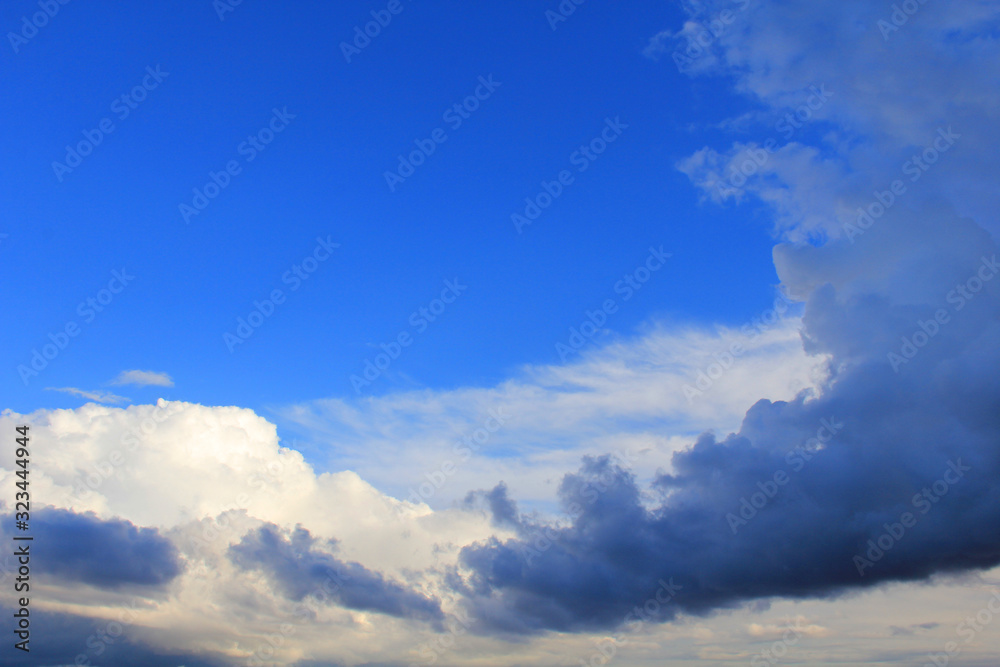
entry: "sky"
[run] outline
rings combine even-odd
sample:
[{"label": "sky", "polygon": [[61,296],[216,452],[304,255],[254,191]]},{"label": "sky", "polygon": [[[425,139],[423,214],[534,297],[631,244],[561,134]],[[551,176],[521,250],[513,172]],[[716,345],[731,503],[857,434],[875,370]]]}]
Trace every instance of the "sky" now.
[{"label": "sky", "polygon": [[[29,463],[0,459],[3,540],[33,536],[29,604],[16,593],[16,561],[0,558],[5,618],[30,608],[30,652],[8,638],[0,651],[9,665],[554,665],[995,664],[1000,648],[992,618],[1000,610],[997,382],[1000,288],[996,275],[1000,3],[720,0],[615,4],[569,0],[519,4],[412,1],[271,4],[222,0],[120,7],[58,0],[16,1],[1,8],[0,83],[8,98],[0,166],[0,299],[8,316],[1,330],[0,435],[14,453],[18,426],[30,427]],[[17,484],[30,467],[30,529],[18,528]]]}]

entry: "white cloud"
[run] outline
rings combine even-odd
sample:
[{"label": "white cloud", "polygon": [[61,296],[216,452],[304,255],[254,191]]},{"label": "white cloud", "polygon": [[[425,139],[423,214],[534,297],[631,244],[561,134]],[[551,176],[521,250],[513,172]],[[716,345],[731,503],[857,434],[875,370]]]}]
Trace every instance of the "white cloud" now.
[{"label": "white cloud", "polygon": [[159,386],[166,387],[174,387],[173,381],[168,374],[159,372],[140,370],[127,370],[121,372],[110,384],[115,385]]},{"label": "white cloud", "polygon": [[106,404],[118,404],[131,401],[128,398],[116,395],[112,393],[99,390],[89,391],[71,387],[58,388],[52,387],[47,387],[46,390],[63,392],[96,402]]},{"label": "white cloud", "polygon": [[[365,400],[323,399],[279,411],[281,422],[297,430],[313,449],[330,452],[329,468],[353,470],[385,492],[406,499],[415,490],[434,507],[447,507],[473,489],[490,488],[505,480],[514,497],[530,506],[545,507],[553,501],[560,477],[578,466],[581,456],[623,452],[641,479],[649,479],[658,468],[669,469],[671,453],[687,446],[705,429],[737,430],[748,406],[761,398],[790,399],[803,390],[816,387],[825,375],[826,358],[804,354],[797,319],[774,320],[774,312],[765,311],[766,322],[748,323],[746,330],[721,327],[713,329],[652,325],[640,336],[585,350],[574,364],[525,367],[518,375],[494,387],[399,393]],[[489,434],[491,410],[506,418],[502,427]],[[427,491],[437,478],[441,483],[430,496],[421,492],[421,483]],[[463,438],[474,437],[478,429],[482,442],[463,445]],[[729,350],[740,344],[743,351],[731,357]]]}]

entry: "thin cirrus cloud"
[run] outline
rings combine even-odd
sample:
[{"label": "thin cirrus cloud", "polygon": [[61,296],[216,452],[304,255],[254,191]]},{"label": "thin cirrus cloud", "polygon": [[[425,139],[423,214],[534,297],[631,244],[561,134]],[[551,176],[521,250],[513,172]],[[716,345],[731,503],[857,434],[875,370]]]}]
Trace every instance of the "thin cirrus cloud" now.
[{"label": "thin cirrus cloud", "polygon": [[129,398],[124,397],[108,392],[100,390],[90,391],[72,387],[66,387],[58,388],[49,386],[46,390],[66,393],[91,401],[104,404],[118,404],[130,402]]},{"label": "thin cirrus cloud", "polygon": [[174,383],[171,377],[166,373],[143,370],[127,370],[121,372],[110,384],[118,386],[122,385],[174,387]]}]

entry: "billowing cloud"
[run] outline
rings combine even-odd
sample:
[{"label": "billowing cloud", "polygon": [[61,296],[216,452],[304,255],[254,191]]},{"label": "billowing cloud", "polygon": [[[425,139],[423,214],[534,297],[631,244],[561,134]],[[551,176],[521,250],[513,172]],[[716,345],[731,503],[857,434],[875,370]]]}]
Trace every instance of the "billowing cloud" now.
[{"label": "billowing cloud", "polygon": [[[299,601],[308,596],[334,600],[346,608],[375,611],[395,616],[420,620],[441,621],[443,617],[439,602],[397,583],[393,582],[355,562],[343,562],[321,548],[309,531],[299,526],[286,537],[276,525],[268,524],[243,536],[239,543],[229,548],[229,558],[242,569],[262,569],[278,584],[289,599]],[[335,548],[335,541],[331,540],[327,546]]]},{"label": "billowing cloud", "polygon": [[[775,264],[785,305],[742,327],[703,328],[657,321],[629,338],[606,333],[567,365],[529,367],[494,387],[395,393],[363,400],[323,399],[279,410],[280,422],[305,442],[281,442],[275,426],[251,410],[166,401],[122,409],[99,405],[0,417],[0,430],[27,421],[43,446],[33,456],[32,489],[93,533],[109,532],[128,548],[155,530],[178,551],[153,574],[126,570],[132,583],[92,591],[98,576],[87,561],[75,564],[36,600],[42,614],[75,612],[108,622],[130,604],[123,591],[159,580],[170,596],[141,600],[120,652],[135,646],[188,663],[242,664],[265,655],[272,664],[518,663],[553,665],[604,654],[607,630],[629,632],[631,662],[746,663],[792,631],[801,662],[911,662],[916,648],[937,650],[997,595],[998,531],[998,284],[996,278],[998,73],[997,2],[925,3],[897,29],[884,27],[894,8],[856,0],[776,3],[715,0],[687,4],[688,20],[657,33],[646,53],[673,68],[672,47],[684,49],[686,74],[724,74],[755,110],[715,129],[740,128],[740,141],[699,148],[677,165],[711,205],[757,207],[773,223]],[[992,665],[987,635],[976,633],[963,658]],[[11,490],[14,472],[0,469],[0,486]],[[155,664],[141,653],[120,660]]]},{"label": "billowing cloud", "polygon": [[[734,3],[712,2],[691,5],[692,18],[680,34],[689,43],[704,32],[701,56],[682,70],[732,74],[741,90],[767,105],[776,121],[758,142],[698,151],[679,166],[717,202],[754,200],[773,212],[780,241],[773,255],[785,292],[805,303],[802,338],[807,353],[827,355],[829,374],[816,393],[785,401],[760,400],[749,410],[740,429],[724,438],[709,432],[680,452],[648,488],[610,459],[588,459],[579,473],[564,477],[559,492],[566,523],[522,517],[517,538],[487,540],[462,550],[467,604],[483,626],[494,632],[583,631],[673,619],[678,613],[703,614],[756,599],[827,597],[889,581],[925,580],[936,574],[976,571],[1000,564],[998,493],[1000,422],[996,419],[1000,382],[990,370],[1000,366],[1000,270],[994,237],[997,159],[996,41],[982,36],[998,26],[997,2],[971,3],[955,13],[948,6],[911,3],[920,13],[885,29],[893,9],[859,2],[755,3],[712,29],[712,21]],[[669,604],[642,607],[663,580],[683,587]],[[975,66],[989,52],[989,67]]]}]

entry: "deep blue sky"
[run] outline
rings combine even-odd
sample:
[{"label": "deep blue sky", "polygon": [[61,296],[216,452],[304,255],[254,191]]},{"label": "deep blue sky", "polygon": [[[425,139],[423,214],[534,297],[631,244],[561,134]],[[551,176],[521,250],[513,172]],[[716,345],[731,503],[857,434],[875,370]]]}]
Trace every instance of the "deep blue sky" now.
[{"label": "deep blue sky", "polygon": [[[706,206],[674,163],[705,145],[724,143],[721,133],[705,127],[745,110],[720,81],[683,77],[668,57],[656,63],[641,52],[658,28],[683,22],[679,9],[663,2],[585,3],[553,32],[543,13],[555,2],[514,8],[509,3],[411,2],[348,64],[338,46],[386,3],[244,2],[220,21],[210,1],[161,6],[69,2],[15,54],[7,39],[0,49],[4,139],[0,163],[2,304],[7,324],[0,331],[6,379],[0,386],[2,404],[16,410],[79,405],[80,399],[43,390],[47,387],[102,388],[124,368],[169,372],[176,387],[126,390],[134,402],[166,398],[259,408],[326,396],[355,396],[349,377],[400,331],[414,331],[408,316],[440,294],[444,278],[457,278],[469,288],[369,389],[372,395],[403,388],[494,384],[526,363],[557,363],[555,344],[608,296],[617,280],[643,262],[651,244],[674,254],[669,264],[606,323],[611,331],[629,336],[645,320],[741,323],[768,305],[775,281],[768,230],[750,208]],[[629,128],[520,236],[509,216],[566,168],[572,152],[601,132],[606,117],[619,117]],[[246,343],[229,353],[222,336],[275,288],[285,288],[287,300]],[[16,369],[70,320],[80,323],[82,332],[25,388]],[[382,174],[440,126],[449,138],[393,193]],[[177,208],[234,158],[243,171],[188,225]],[[313,250],[320,235],[342,245],[300,289],[290,293],[281,276]],[[116,129],[59,182],[51,165],[106,117]],[[103,312],[86,324],[76,306],[99,291],[122,266],[137,277]],[[296,117],[251,163],[237,151],[241,142],[267,125],[274,108],[285,108]],[[490,75],[502,85],[456,130],[441,115]],[[157,66],[169,75],[123,120],[111,106]],[[0,9],[0,27],[13,32],[38,5],[18,0]]]}]

